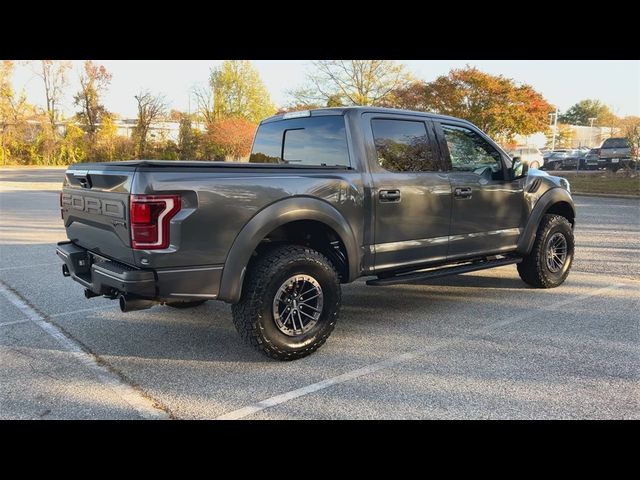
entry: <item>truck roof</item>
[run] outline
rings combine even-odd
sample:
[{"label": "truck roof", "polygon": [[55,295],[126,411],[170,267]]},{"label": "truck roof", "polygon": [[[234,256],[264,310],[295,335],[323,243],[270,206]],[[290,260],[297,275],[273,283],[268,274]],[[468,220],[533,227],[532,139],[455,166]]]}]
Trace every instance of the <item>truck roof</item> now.
[{"label": "truck roof", "polygon": [[[303,110],[296,112],[280,113],[267,118],[261,121],[260,124],[267,123],[279,120],[286,119],[288,114],[297,114],[300,112],[309,112],[309,116],[338,115],[344,115],[352,112],[357,113],[377,113],[400,114],[422,116],[434,119],[459,121],[472,124],[466,120],[455,117],[428,112],[392,108],[369,106],[347,106],[345,107],[331,107]],[[299,116],[303,116],[301,113]]]}]

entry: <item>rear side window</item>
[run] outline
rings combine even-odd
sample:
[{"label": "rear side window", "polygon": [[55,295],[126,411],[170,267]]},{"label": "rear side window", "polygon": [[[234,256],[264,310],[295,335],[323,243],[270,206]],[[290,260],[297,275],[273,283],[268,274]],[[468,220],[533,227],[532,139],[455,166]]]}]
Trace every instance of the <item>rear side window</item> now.
[{"label": "rear side window", "polygon": [[347,143],[344,116],[318,116],[270,122],[262,125],[258,128],[249,162],[254,163],[280,163],[296,165],[323,166],[350,166]]},{"label": "rear side window", "polygon": [[438,171],[439,169],[430,146],[425,123],[418,121],[383,119],[373,119],[371,122],[378,161],[381,167],[389,171],[404,172]]},{"label": "rear side window", "polygon": [[605,140],[601,148],[629,148],[629,144],[627,140],[623,138],[611,138],[606,140]]}]

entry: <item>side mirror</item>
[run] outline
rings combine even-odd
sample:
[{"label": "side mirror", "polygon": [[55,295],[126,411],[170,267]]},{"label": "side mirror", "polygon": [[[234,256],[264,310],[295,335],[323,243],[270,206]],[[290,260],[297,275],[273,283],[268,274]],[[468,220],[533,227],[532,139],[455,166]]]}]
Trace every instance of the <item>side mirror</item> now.
[{"label": "side mirror", "polygon": [[513,179],[518,179],[527,176],[529,168],[528,164],[522,161],[521,157],[517,156],[512,158],[512,163]]}]

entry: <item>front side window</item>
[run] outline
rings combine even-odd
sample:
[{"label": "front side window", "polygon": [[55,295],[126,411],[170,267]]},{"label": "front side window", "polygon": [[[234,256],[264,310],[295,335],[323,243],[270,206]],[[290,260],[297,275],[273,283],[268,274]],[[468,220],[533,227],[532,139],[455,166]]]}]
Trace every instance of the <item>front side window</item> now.
[{"label": "front side window", "polygon": [[381,167],[387,170],[397,172],[415,172],[438,171],[439,169],[429,143],[425,122],[417,121],[386,119],[373,119],[371,122],[378,161]]},{"label": "front side window", "polygon": [[281,163],[295,165],[322,166],[350,166],[344,117],[330,115],[282,120],[262,124],[258,129],[249,161],[251,163]]},{"label": "front side window", "polygon": [[501,154],[481,136],[468,128],[443,124],[442,127],[451,158],[452,170],[457,171],[467,171],[479,173],[489,167],[494,174],[502,170]]}]

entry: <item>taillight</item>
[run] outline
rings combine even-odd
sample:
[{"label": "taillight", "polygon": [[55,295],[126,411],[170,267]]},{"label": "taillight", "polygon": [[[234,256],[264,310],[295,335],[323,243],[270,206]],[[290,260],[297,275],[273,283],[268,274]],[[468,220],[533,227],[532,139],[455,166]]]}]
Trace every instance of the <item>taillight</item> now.
[{"label": "taillight", "polygon": [[132,247],[135,249],[163,249],[168,247],[170,242],[169,227],[169,223],[171,219],[181,208],[181,200],[179,195],[131,195],[130,200],[130,215]]}]

